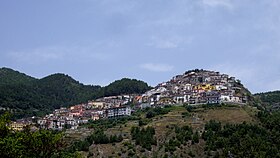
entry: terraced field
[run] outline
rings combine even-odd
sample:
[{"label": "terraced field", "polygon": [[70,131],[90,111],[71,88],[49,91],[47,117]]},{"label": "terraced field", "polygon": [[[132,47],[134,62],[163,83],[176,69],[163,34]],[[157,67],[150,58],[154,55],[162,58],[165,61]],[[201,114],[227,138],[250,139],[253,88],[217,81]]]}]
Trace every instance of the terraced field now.
[{"label": "terraced field", "polygon": [[[245,121],[249,123],[257,123],[257,121],[254,117],[255,110],[250,107],[220,107],[212,109],[205,109],[201,108],[193,110],[192,112],[188,112],[185,107],[180,106],[176,107],[171,107],[171,111],[167,114],[154,117],[148,124],[143,126],[144,127],[151,126],[155,128],[157,143],[157,145],[152,147],[151,151],[144,149],[140,146],[135,144],[135,143],[131,138],[130,131],[133,126],[138,126],[138,120],[128,121],[127,123],[116,126],[107,130],[105,134],[111,135],[115,134],[123,136],[124,140],[120,143],[106,144],[99,144],[90,146],[89,154],[92,157],[150,157],[156,156],[157,157],[172,156],[164,150],[164,146],[167,141],[174,138],[175,134],[173,127],[176,126],[182,126],[187,125],[193,128],[194,131],[198,131],[201,136],[202,131],[203,133],[205,123],[210,120],[215,120],[219,121],[223,124],[230,123],[241,123]],[[206,157],[206,153],[204,151],[205,142],[201,138],[198,144],[192,144],[191,141],[188,143],[180,146],[172,155],[177,155],[180,157],[190,157],[194,155],[198,157]],[[140,116],[145,117],[145,114]],[[187,112],[188,116],[185,116]]]}]

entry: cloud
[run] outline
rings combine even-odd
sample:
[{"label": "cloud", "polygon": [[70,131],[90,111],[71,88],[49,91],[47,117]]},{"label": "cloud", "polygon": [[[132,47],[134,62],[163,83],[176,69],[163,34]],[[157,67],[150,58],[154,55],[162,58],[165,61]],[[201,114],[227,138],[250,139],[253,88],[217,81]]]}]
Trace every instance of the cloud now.
[{"label": "cloud", "polygon": [[150,39],[150,42],[146,45],[151,46],[156,48],[165,49],[177,48],[183,46],[184,46],[191,43],[193,39],[190,37],[186,37],[182,38],[178,36],[174,37],[169,37],[168,39],[166,38],[161,38],[156,36],[152,36]]},{"label": "cloud", "polygon": [[110,49],[115,48],[119,46],[118,43],[111,41],[104,41],[102,42],[97,42],[92,44],[84,45],[68,45],[54,46],[36,47],[38,48],[20,50],[7,52],[6,55],[9,59],[14,60],[18,62],[37,63],[46,62],[50,62],[52,61],[59,62],[85,60],[106,61],[110,60],[110,59],[114,58],[114,54],[110,53],[108,53],[108,49]]},{"label": "cloud", "polygon": [[150,63],[146,63],[139,66],[142,68],[150,71],[157,72],[165,72],[172,71],[174,67],[170,65],[166,64],[160,64]]},{"label": "cloud", "polygon": [[158,43],[157,47],[160,48],[176,48],[179,46],[177,44],[170,41],[160,41],[162,42]]},{"label": "cloud", "polygon": [[51,46],[49,47],[45,47],[37,48],[29,50],[13,51],[9,52],[8,55],[10,57],[18,61],[29,62],[43,61],[58,60],[63,59],[63,58],[69,50],[63,47],[59,47]]},{"label": "cloud", "polygon": [[233,5],[230,0],[203,0],[202,3],[207,6],[212,7],[224,7],[230,9],[234,8],[233,7]]},{"label": "cloud", "polygon": [[178,44],[176,42],[168,40],[157,40],[159,41],[154,41],[150,43],[146,44],[149,46],[151,46],[157,48],[164,49],[177,48],[178,46]]}]

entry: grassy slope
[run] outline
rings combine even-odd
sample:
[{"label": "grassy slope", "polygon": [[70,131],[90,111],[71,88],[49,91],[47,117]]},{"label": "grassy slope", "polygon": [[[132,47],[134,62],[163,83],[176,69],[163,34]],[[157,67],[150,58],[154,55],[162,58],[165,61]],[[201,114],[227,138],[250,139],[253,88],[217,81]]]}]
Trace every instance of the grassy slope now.
[{"label": "grassy slope", "polygon": [[[172,111],[165,115],[159,116],[154,117],[150,123],[145,126],[152,126],[155,128],[158,145],[153,147],[152,151],[143,150],[142,147],[135,145],[134,141],[131,141],[130,130],[132,126],[138,126],[138,121],[129,121],[125,124],[116,126],[107,130],[106,133],[110,135],[111,134],[120,134],[124,135],[124,139],[122,142],[114,144],[107,144],[91,145],[89,152],[95,157],[134,157],[131,155],[127,155],[130,153],[134,153],[140,157],[154,157],[152,156],[163,157],[165,154],[164,147],[164,143],[167,140],[172,139],[174,135],[174,130],[170,129],[174,125],[178,125],[180,126],[187,125],[192,127],[194,131],[196,130],[202,133],[204,125],[208,121],[212,119],[220,121],[222,124],[231,123],[241,123],[245,121],[251,123],[258,123],[254,116],[256,110],[252,108],[248,107],[221,107],[213,109],[197,109],[189,114],[191,115],[187,117],[182,118],[182,114],[188,111],[183,107],[172,107]],[[206,157],[204,150],[205,143],[201,138],[198,144],[192,145],[190,141],[187,145],[181,145],[181,147],[176,150],[173,155],[177,155],[179,157],[190,157],[189,154],[190,151],[198,157]]]}]

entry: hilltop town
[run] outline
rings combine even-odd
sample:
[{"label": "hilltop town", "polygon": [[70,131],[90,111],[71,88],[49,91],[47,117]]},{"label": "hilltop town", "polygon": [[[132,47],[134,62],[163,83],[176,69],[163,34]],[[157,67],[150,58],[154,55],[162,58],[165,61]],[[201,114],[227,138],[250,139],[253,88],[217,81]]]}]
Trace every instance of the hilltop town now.
[{"label": "hilltop town", "polygon": [[[98,99],[89,101],[86,103],[70,106],[68,109],[64,107],[56,110],[42,118],[36,118],[37,127],[45,129],[61,130],[65,128],[70,129],[77,129],[80,124],[88,123],[91,120],[107,119],[130,116],[133,111],[149,107],[162,107],[166,105],[192,105],[229,103],[234,104],[243,105],[247,103],[247,96],[249,93],[238,80],[225,74],[220,74],[219,72],[195,69],[195,70],[188,71],[181,75],[178,75],[174,77],[169,81],[158,84],[157,86],[143,94],[133,94],[103,97]],[[12,128],[20,130],[25,126],[34,122],[34,118],[22,119],[11,124]]]},{"label": "hilltop town", "polygon": [[144,94],[139,98],[139,102],[142,103],[141,107],[148,106],[166,105],[179,104],[190,104],[194,105],[199,104],[218,104],[228,102],[234,103],[243,104],[247,102],[247,95],[240,81],[235,79],[235,77],[230,77],[225,74],[221,74],[218,72],[202,70],[195,69],[197,70],[187,71],[182,75],[178,75],[172,78],[170,81],[159,84],[153,89],[149,91]]}]

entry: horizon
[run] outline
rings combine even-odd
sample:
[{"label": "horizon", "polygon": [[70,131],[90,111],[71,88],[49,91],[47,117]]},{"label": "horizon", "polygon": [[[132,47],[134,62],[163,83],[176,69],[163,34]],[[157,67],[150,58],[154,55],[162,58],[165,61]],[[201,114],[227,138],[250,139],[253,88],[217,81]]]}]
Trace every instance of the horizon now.
[{"label": "horizon", "polygon": [[73,0],[68,0],[40,2],[34,0],[22,1],[16,0],[0,2],[0,22],[1,26],[0,33],[0,67],[7,67],[37,78],[41,78],[57,72],[67,74],[83,84],[99,85],[104,86],[116,80],[123,78],[130,78],[144,81],[153,86],[169,80],[174,76],[196,68],[220,72],[240,79],[243,85],[253,93],[280,90],[280,79],[276,77],[280,75],[280,1],[274,0],[259,1],[251,0],[244,1],[238,0],[218,0],[154,1],[106,0],[102,1],[92,0],[79,1]]}]

